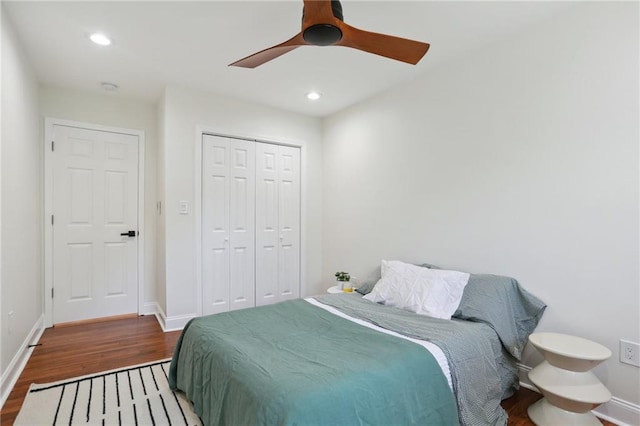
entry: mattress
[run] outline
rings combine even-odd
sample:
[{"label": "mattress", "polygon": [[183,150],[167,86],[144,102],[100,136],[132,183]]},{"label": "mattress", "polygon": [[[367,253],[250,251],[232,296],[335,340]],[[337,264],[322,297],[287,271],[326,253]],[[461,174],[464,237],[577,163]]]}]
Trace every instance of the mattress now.
[{"label": "mattress", "polygon": [[176,346],[170,369],[169,382],[171,387],[184,392],[206,425],[241,425],[414,424],[445,425],[458,424],[457,406],[451,387],[438,361],[427,349],[408,340],[363,326],[309,302],[299,299],[267,306],[224,313],[193,319],[187,324]]},{"label": "mattress", "polygon": [[184,329],[173,356],[169,380],[171,388],[183,391],[194,404],[194,409],[206,424],[421,424],[440,425],[461,424],[466,426],[506,424],[506,414],[500,406],[500,400],[517,386],[515,362],[504,349],[495,331],[486,324],[460,320],[439,320],[372,303],[354,295],[337,294],[320,296],[193,319]]}]

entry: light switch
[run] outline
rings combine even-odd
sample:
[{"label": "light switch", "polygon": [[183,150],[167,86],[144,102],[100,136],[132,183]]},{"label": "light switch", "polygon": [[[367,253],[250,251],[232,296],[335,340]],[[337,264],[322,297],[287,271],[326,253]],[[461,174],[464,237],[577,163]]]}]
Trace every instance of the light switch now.
[{"label": "light switch", "polygon": [[189,213],[189,205],[187,201],[180,201],[179,204],[179,214],[184,215],[190,214]]}]

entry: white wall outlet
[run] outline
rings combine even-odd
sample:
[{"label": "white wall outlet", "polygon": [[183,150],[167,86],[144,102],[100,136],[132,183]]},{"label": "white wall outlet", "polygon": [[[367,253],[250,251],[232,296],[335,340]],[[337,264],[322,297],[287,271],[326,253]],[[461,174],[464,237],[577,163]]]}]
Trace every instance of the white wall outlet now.
[{"label": "white wall outlet", "polygon": [[620,340],[620,362],[640,367],[640,344],[624,340]]}]

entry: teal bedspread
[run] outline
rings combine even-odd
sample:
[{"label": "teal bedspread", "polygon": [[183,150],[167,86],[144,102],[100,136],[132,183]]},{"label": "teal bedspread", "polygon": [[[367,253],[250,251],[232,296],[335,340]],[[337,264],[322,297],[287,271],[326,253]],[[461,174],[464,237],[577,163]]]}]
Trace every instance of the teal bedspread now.
[{"label": "teal bedspread", "polygon": [[445,377],[433,356],[425,349],[413,343],[366,328],[334,315],[303,300],[294,300],[273,305],[197,318],[187,324],[177,344],[170,368],[169,381],[171,388],[182,390],[193,403],[196,412],[206,425],[410,425],[458,425],[458,417],[455,399]]}]

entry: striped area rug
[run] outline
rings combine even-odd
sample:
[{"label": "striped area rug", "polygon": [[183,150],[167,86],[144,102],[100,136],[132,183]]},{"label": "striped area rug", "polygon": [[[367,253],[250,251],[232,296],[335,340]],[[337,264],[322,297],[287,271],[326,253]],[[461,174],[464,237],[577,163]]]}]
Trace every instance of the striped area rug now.
[{"label": "striped area rug", "polygon": [[170,360],[158,361],[46,384],[32,384],[14,424],[27,426],[42,425],[185,425],[191,426],[202,424],[183,394],[169,390],[167,378]]}]

